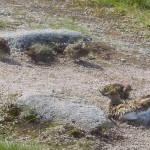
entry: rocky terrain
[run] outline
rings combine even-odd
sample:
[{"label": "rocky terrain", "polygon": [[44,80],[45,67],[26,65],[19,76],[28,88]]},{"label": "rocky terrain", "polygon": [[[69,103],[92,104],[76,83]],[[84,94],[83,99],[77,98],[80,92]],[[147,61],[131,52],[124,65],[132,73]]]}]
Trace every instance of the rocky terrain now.
[{"label": "rocky terrain", "polygon": [[[126,16],[114,18],[108,15],[104,18],[97,15],[97,13],[93,13],[93,8],[89,5],[78,4],[77,1],[52,1],[44,0],[44,2],[36,1],[30,2],[26,0],[0,0],[0,18],[7,23],[0,28],[0,35],[8,34],[11,32],[18,32],[20,33],[27,30],[51,28],[67,28],[83,32],[89,35],[94,39],[100,42],[104,42],[111,47],[109,60],[102,57],[101,56],[95,59],[83,58],[81,62],[75,63],[71,61],[67,61],[64,57],[60,57],[58,62],[55,63],[50,66],[40,65],[36,65],[22,52],[17,52],[12,50],[8,60],[0,63],[1,104],[5,103],[8,99],[14,99],[25,91],[34,91],[38,92],[45,91],[45,92],[54,91],[63,100],[68,100],[67,97],[78,97],[81,103],[95,106],[99,108],[107,115],[108,111],[109,99],[108,99],[100,94],[99,89],[105,85],[111,83],[119,83],[125,85],[130,84],[133,89],[130,98],[136,98],[150,93],[150,59],[149,55],[150,49],[150,40],[148,36],[149,30],[143,27],[137,26],[134,23],[135,19]],[[107,133],[101,136],[96,136],[90,135],[82,136],[78,139],[68,136],[64,127],[60,126],[53,127],[53,131],[49,131],[47,128],[43,130],[38,126],[32,129],[36,132],[31,135],[21,131],[23,131],[23,127],[16,129],[20,132],[16,132],[8,138],[15,138],[19,135],[21,141],[26,140],[26,141],[31,140],[33,136],[40,143],[49,145],[51,149],[84,149],[125,150],[148,150],[150,146],[150,140],[149,129],[142,127],[138,127],[130,126],[125,123],[121,124],[118,123],[120,128],[115,127],[111,133]],[[125,27],[125,32],[121,32],[120,27]],[[31,132],[28,126],[24,130]],[[135,26],[136,30],[132,30],[132,26]],[[37,134],[40,130],[42,134],[38,135]],[[67,137],[63,138],[64,132]],[[128,20],[125,24],[124,20]]]}]

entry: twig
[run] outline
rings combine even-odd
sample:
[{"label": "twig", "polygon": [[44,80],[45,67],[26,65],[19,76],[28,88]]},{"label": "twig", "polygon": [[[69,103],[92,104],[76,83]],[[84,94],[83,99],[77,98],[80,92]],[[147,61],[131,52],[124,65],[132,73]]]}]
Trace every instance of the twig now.
[{"label": "twig", "polygon": [[124,132],[120,130],[120,126],[118,125],[114,119],[110,118],[109,118],[112,122],[118,129],[118,131],[120,131],[121,133],[125,133]]}]

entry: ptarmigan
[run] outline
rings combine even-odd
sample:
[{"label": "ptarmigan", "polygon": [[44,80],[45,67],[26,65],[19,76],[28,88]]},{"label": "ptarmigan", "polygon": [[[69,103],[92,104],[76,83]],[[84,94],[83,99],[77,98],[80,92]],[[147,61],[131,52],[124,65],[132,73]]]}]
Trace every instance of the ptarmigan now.
[{"label": "ptarmigan", "polygon": [[[131,85],[128,85],[124,86],[121,84],[113,83],[115,84],[111,84],[107,85],[101,90],[100,91],[104,96],[106,95],[111,99],[115,99],[113,98],[116,97],[115,100],[115,102],[117,105],[121,103],[122,100],[124,100],[124,101],[129,98],[130,93],[132,90]],[[111,97],[112,95],[112,98]]]},{"label": "ptarmigan", "polygon": [[150,96],[143,96],[142,98],[130,100],[123,101],[123,99],[121,102],[121,99],[118,93],[119,92],[114,91],[108,92],[103,92],[106,90],[104,90],[108,85],[101,90],[102,95],[109,97],[111,101],[110,100],[109,109],[109,113],[108,117],[111,119],[117,120],[120,121],[126,121],[131,123],[147,125],[148,126],[150,126]]}]

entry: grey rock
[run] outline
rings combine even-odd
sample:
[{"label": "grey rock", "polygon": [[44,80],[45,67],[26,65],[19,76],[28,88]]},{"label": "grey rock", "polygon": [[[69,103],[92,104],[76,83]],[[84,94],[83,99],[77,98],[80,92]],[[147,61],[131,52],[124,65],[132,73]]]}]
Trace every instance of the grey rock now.
[{"label": "grey rock", "polygon": [[[85,130],[90,131],[97,129],[103,125],[107,125],[108,123],[108,121],[105,116],[103,112],[100,108],[94,106],[78,103],[74,103],[69,100],[70,101],[67,101],[67,97],[65,100],[60,100],[56,95],[52,93],[26,92],[18,99],[17,104],[21,106],[25,106],[35,111],[35,113],[41,117],[41,121],[46,121],[44,122],[50,121],[63,124],[69,124],[67,123],[74,125],[74,126]],[[76,98],[78,101],[77,97]]]},{"label": "grey rock", "polygon": [[10,45],[11,50],[18,51],[22,51],[31,46],[31,44],[36,43],[40,43],[42,44],[51,42],[68,43],[72,43],[80,39],[83,39],[85,41],[91,40],[92,39],[88,37],[79,32],[65,29],[53,30],[55,29],[38,29],[40,30],[23,31],[11,32],[3,34],[1,34],[1,37],[8,41],[9,47]]}]

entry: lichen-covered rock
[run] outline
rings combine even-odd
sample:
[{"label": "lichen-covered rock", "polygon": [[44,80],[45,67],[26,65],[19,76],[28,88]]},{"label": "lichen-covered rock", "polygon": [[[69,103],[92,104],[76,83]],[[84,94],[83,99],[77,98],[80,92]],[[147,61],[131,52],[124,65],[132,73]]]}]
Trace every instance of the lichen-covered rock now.
[{"label": "lichen-covered rock", "polygon": [[57,43],[74,43],[74,42],[79,40],[80,39],[84,39],[85,41],[90,40],[90,38],[79,32],[65,29],[53,30],[55,29],[38,29],[40,30],[22,31],[23,30],[16,32],[6,33],[2,35],[1,36],[9,42],[9,45],[12,50],[19,51],[23,51],[25,50],[33,44],[35,43],[46,44],[53,42]]},{"label": "lichen-covered rock", "polygon": [[[35,109],[34,110],[42,119],[42,121],[48,121],[52,122],[53,121],[57,123],[68,124],[70,124],[78,128],[91,131],[96,129],[100,129],[100,127],[104,125],[109,124],[103,112],[100,108],[94,106],[83,104],[76,103],[67,101],[67,97],[65,100],[61,100],[56,96],[52,93],[46,93],[30,92],[26,92],[18,99],[17,104],[23,106],[25,106],[31,109]],[[76,98],[76,100],[74,98],[74,101],[79,101],[77,100],[80,98]]]}]

